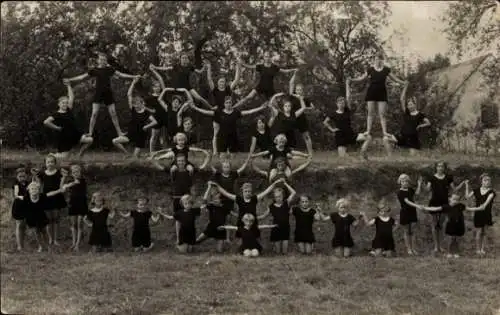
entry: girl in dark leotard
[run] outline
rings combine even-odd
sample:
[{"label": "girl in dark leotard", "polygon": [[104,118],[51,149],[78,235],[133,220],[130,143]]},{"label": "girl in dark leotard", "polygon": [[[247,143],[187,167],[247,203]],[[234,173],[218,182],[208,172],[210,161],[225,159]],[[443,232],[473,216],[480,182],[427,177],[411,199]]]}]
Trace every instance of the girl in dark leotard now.
[{"label": "girl in dark leotard", "polygon": [[58,133],[57,138],[57,152],[56,156],[62,158],[66,158],[72,148],[79,144],[83,144],[78,154],[80,157],[86,149],[92,144],[93,138],[84,134],[78,127],[72,112],[74,100],[74,94],[71,86],[68,82],[64,84],[67,86],[67,96],[60,97],[58,101],[58,111],[51,115],[44,121],[44,125],[54,130]]},{"label": "girl in dark leotard", "polygon": [[397,226],[397,222],[390,216],[390,210],[388,206],[383,203],[379,203],[377,217],[369,220],[365,212],[360,212],[366,225],[370,226],[374,225],[376,230],[374,238],[372,242],[372,250],[369,254],[373,256],[378,256],[382,255],[386,257],[392,256],[395,252],[395,245],[393,233],[393,229]]},{"label": "girl in dark leotard", "polygon": [[161,215],[166,218],[172,220],[176,220],[177,240],[177,247],[181,253],[189,253],[193,251],[193,248],[196,243],[196,222],[197,218],[201,215],[201,211],[200,207],[194,207],[193,204],[192,195],[186,194],[181,197],[180,202],[180,206],[181,208],[172,215],[168,215],[160,212]]},{"label": "girl in dark leotard", "polygon": [[[53,196],[47,197],[45,201],[45,209],[47,220],[48,218],[47,232],[49,239],[49,245],[53,244],[57,246],[59,245],[58,240],[58,232],[61,212],[67,205],[64,195],[56,194]],[[62,173],[58,167],[57,158],[53,155],[49,154],[45,159],[45,163],[46,169],[40,173],[40,181],[42,185],[42,192],[46,194],[51,191],[55,191],[63,187],[66,173]]]},{"label": "girl in dark leotard", "polygon": [[404,85],[405,81],[399,79],[391,73],[390,68],[384,66],[384,57],[382,53],[375,56],[374,65],[369,67],[368,69],[361,77],[353,79],[347,79],[347,85],[351,82],[349,81],[356,82],[362,81],[368,78],[369,80],[369,85],[365,99],[367,103],[368,112],[367,117],[367,128],[366,133],[370,136],[372,131],[373,117],[375,114],[375,106],[377,103],[383,135],[384,137],[388,135],[386,118],[387,102],[386,80],[388,78],[397,83]]},{"label": "girl in dark leotard", "polygon": [[256,120],[256,127],[251,139],[251,144],[249,154],[251,156],[254,154],[256,149],[263,151],[269,150],[273,145],[270,129],[270,124],[272,120],[271,119],[266,124],[266,120],[264,116],[259,116]]},{"label": "girl in dark leotard", "polygon": [[[73,164],[70,168],[73,180],[62,187],[69,191],[70,196],[68,204],[68,214],[71,219],[72,245],[71,249],[78,253],[83,231],[82,225],[83,218],[89,210],[87,199],[87,184],[86,180],[83,176],[81,166],[77,164]],[[66,171],[62,169],[63,175],[67,176]]]},{"label": "girl in dark leotard", "polygon": [[[285,99],[282,106],[281,111],[275,107],[274,96],[271,102],[270,100],[271,108],[273,111],[273,117],[275,117],[274,130],[273,135],[284,134],[287,139],[287,145],[292,148],[295,148],[297,145],[295,135],[295,131],[297,127],[297,122],[299,118],[303,115],[306,109],[305,102],[302,97],[299,98],[300,108],[295,111],[293,111],[292,103],[290,98]],[[284,95],[283,93],[279,93],[275,96],[280,96]]]},{"label": "girl in dark leotard", "polygon": [[26,169],[23,167],[16,169],[16,181],[13,187],[14,196],[14,200],[12,204],[12,217],[16,222],[16,227],[15,231],[16,239],[17,250],[22,252],[24,245],[24,240],[25,232],[26,224],[25,226],[26,213],[23,202],[26,197],[28,193],[27,188],[29,183]]},{"label": "girl in dark leotard", "polygon": [[[212,76],[212,68],[209,62],[206,63],[207,69],[207,77],[208,83],[211,93],[212,102],[214,105],[211,110],[215,110],[219,108],[223,108],[226,97],[232,96],[233,92],[239,80],[240,76],[240,69],[241,67],[239,63],[237,63],[235,75],[234,79],[228,86],[225,76],[221,75],[217,81],[217,86],[215,86]],[[213,138],[212,140],[213,154],[216,155],[218,154],[217,147],[217,136],[220,129],[220,125],[217,121],[213,120]],[[238,106],[243,104],[244,103],[239,103]],[[238,107],[234,106],[233,105],[233,109]]]},{"label": "girl in dark leotard", "polygon": [[[241,117],[253,114],[263,110],[268,107],[265,103],[259,107],[249,110],[240,111],[234,109],[232,96],[226,96],[224,104],[224,108],[219,108],[216,110],[205,110],[197,107],[193,104],[190,106],[195,110],[205,115],[214,117],[214,120],[219,124],[220,128],[217,134],[217,153],[222,154],[228,152],[232,153],[240,151],[240,143],[238,137],[238,124],[241,118]],[[238,107],[242,101],[240,101],[234,105]]]},{"label": "girl in dark leotard", "polygon": [[[331,117],[326,116],[323,122],[327,129],[328,129],[335,134],[335,143],[340,157],[346,156],[347,146],[353,145],[357,142],[364,142],[361,150],[365,156],[365,153],[368,145],[371,138],[363,135],[356,135],[353,129],[351,120],[352,116],[351,107],[351,95],[349,86],[346,84],[346,97],[340,96],[337,99],[337,109]],[[334,122],[335,128],[330,124],[330,120]]]},{"label": "girl in dark leotard", "polygon": [[38,244],[38,252],[43,251],[44,230],[47,226],[49,222],[45,210],[50,202],[46,199],[60,195],[61,197],[64,192],[64,188],[59,188],[55,190],[44,193],[42,192],[42,188],[40,184],[36,182],[33,182],[28,185],[27,189],[28,193],[23,200],[23,206],[25,217],[27,227],[36,229],[36,240]]},{"label": "girl in dark leotard", "polygon": [[290,182],[295,174],[307,168],[312,161],[312,158],[308,157],[306,161],[295,168],[291,169],[289,165],[287,165],[287,160],[283,157],[279,157],[275,159],[275,168],[270,171],[272,172],[262,170],[259,166],[252,162],[252,167],[257,173],[262,175],[268,179],[270,183],[278,179],[283,178],[288,182]]},{"label": "girl in dark leotard", "polygon": [[249,213],[243,214],[242,221],[241,225],[237,226],[233,226],[229,225],[220,226],[219,229],[236,230],[237,234],[241,235],[241,241],[240,250],[241,254],[247,257],[256,257],[260,255],[262,248],[259,241],[260,235],[260,230],[267,228],[275,228],[277,225],[256,225],[256,220],[255,215]]},{"label": "girl in dark leotard", "polygon": [[492,209],[494,201],[496,197],[496,192],[491,187],[491,176],[485,173],[480,176],[480,187],[471,191],[468,180],[466,182],[466,195],[467,199],[474,197],[476,206],[486,205],[484,210],[475,212],[474,215],[474,226],[476,230],[475,234],[476,244],[476,254],[483,256],[486,254],[485,249],[485,238],[486,230],[493,225],[492,214]]},{"label": "girl in dark leotard", "polygon": [[103,53],[100,53],[98,59],[98,64],[97,68],[91,69],[86,73],[69,79],[64,79],[64,82],[80,81],[90,77],[96,77],[95,94],[92,106],[92,114],[90,119],[88,136],[92,137],[95,125],[101,104],[103,104],[107,106],[114,126],[119,137],[124,135],[120,127],[115,107],[113,94],[111,88],[111,78],[115,75],[121,78],[129,79],[140,78],[140,75],[132,75],[123,73],[109,66],[107,55]]},{"label": "girl in dark leotard", "polygon": [[158,123],[152,114],[152,110],[146,107],[143,99],[138,96],[133,97],[133,90],[134,84],[140,79],[136,78],[133,81],[128,91],[128,99],[131,116],[127,135],[116,137],[112,142],[117,148],[126,154],[130,154],[123,144],[130,143],[134,146],[133,157],[138,159],[141,149],[147,148],[147,131],[155,126]]},{"label": "girl in dark leotard", "polygon": [[[198,244],[210,238],[216,239],[216,249],[218,253],[222,253],[224,248],[224,241],[227,239],[226,232],[217,228],[226,225],[227,217],[231,212],[232,208],[224,206],[224,203],[219,192],[212,194],[212,198],[210,198],[210,193],[212,190],[209,184],[203,196],[203,204],[201,207],[202,210],[207,211],[209,216],[208,221],[209,221],[204,231],[200,234],[196,240],[197,245]],[[234,207],[234,201],[232,206]]]},{"label": "girl in dark leotard", "polygon": [[273,63],[271,58],[271,54],[268,50],[263,56],[264,61],[263,64],[251,65],[247,65],[240,61],[242,66],[249,69],[255,69],[260,75],[259,81],[257,85],[242,101],[245,103],[256,96],[258,94],[262,96],[266,101],[268,100],[276,93],[274,87],[274,80],[275,76],[279,73],[289,73],[297,71],[297,68],[289,69],[285,69],[281,68]]},{"label": "girl in dark leotard", "polygon": [[[289,83],[289,88],[290,100],[292,103],[292,112],[295,112],[301,108],[301,104],[300,97],[303,97],[306,108],[305,111],[310,111],[315,109],[314,105],[309,99],[304,97],[305,94],[303,85],[299,83],[297,84],[295,83],[297,71],[295,71]],[[308,154],[312,156],[313,152],[312,146],[312,142],[309,131],[309,125],[305,113],[297,117],[296,124],[296,128],[302,135],[307,148]]]},{"label": "girl in dark leotard", "polygon": [[351,251],[354,246],[354,242],[352,238],[351,231],[351,227],[355,227],[359,224],[359,220],[349,213],[349,208],[350,204],[346,199],[342,198],[336,201],[336,207],[339,212],[334,212],[329,215],[320,214],[322,221],[330,221],[333,223],[335,231],[331,244],[336,253],[337,257],[348,257],[352,255]]},{"label": "girl in dark leotard", "polygon": [[400,100],[403,111],[403,120],[400,133],[396,136],[390,135],[389,139],[398,146],[410,149],[410,155],[416,155],[417,151],[421,148],[419,136],[419,130],[431,126],[429,119],[422,113],[418,111],[415,96],[406,101],[406,95],[408,84],[406,83],[403,89]]},{"label": "girl in dark leotard", "polygon": [[156,70],[168,71],[172,70],[174,73],[174,88],[179,89],[186,89],[194,99],[204,104],[206,107],[211,108],[211,106],[191,85],[191,77],[192,73],[201,74],[204,70],[203,65],[198,60],[201,60],[201,56],[198,55],[202,53],[199,46],[203,45],[204,41],[200,41],[195,48],[195,59],[198,64],[194,65],[190,64],[188,54],[183,52],[180,57],[180,63],[173,66],[160,67],[152,65],[150,67]]},{"label": "girl in dark leotard", "polygon": [[[257,217],[257,204],[274,189],[276,185],[281,182],[281,180],[273,183],[262,192],[258,194],[253,193],[252,183],[243,183],[241,191],[241,195],[233,194],[227,191],[223,188],[217,183],[213,181],[209,181],[208,183],[218,189],[219,192],[226,198],[235,202],[238,207],[238,216],[237,226],[239,227],[243,225],[243,223],[241,220],[244,214],[249,213]],[[255,222],[255,229],[258,224],[257,219]],[[235,237],[241,237],[238,233]]]},{"label": "girl in dark leotard", "polygon": [[[168,122],[168,107],[166,103],[162,99],[164,95],[162,92],[166,89],[163,79],[159,73],[150,65],[150,69],[156,79],[153,81],[151,94],[145,96],[145,102],[147,107],[154,110],[154,118],[156,119],[157,123],[152,129],[151,135],[149,143],[150,155],[155,151],[156,144],[159,138],[162,146],[164,143],[164,137]],[[160,103],[160,98],[162,100]]]},{"label": "girl in dark leotard", "polygon": [[283,183],[288,191],[288,196],[285,200],[285,194],[283,188],[278,187],[273,190],[274,200],[268,207],[267,211],[257,219],[261,220],[271,214],[273,218],[273,222],[276,226],[271,231],[270,240],[274,245],[274,249],[277,254],[287,254],[288,250],[288,244],[290,237],[290,231],[291,229],[290,224],[291,204],[295,198],[296,192],[292,187],[285,182]]},{"label": "girl in dark leotard", "polygon": [[399,220],[399,224],[404,227],[403,233],[405,245],[409,256],[417,255],[415,248],[416,240],[416,236],[413,229],[418,221],[416,205],[414,198],[420,194],[422,185],[422,178],[418,178],[418,184],[416,189],[410,187],[410,177],[406,174],[401,174],[397,181],[400,186],[400,188],[397,193],[397,198],[401,207]]},{"label": "girl in dark leotard", "polygon": [[112,251],[112,238],[109,229],[109,221],[115,217],[115,211],[111,210],[105,206],[104,198],[100,192],[96,192],[92,194],[90,205],[91,203],[91,208],[84,218],[84,222],[92,229],[89,236],[89,244],[92,247],[91,252],[106,251]]},{"label": "girl in dark leotard", "polygon": [[[464,183],[464,182],[455,187],[453,176],[448,174],[448,168],[446,162],[437,162],[435,168],[436,172],[429,180],[426,186],[426,190],[431,192],[431,198],[429,204],[430,207],[437,207],[449,204],[448,203],[450,193],[460,189]],[[437,253],[443,250],[440,245],[442,221],[443,221],[442,211],[434,211],[431,213],[432,217],[432,233],[434,244],[434,252]]]},{"label": "girl in dark leotard", "polygon": [[459,258],[459,242],[465,233],[465,224],[464,211],[470,211],[477,212],[484,211],[487,205],[486,202],[477,207],[469,207],[462,203],[460,195],[455,192],[451,194],[448,203],[437,207],[430,206],[426,207],[421,205],[418,207],[423,210],[433,212],[438,211],[447,215],[447,222],[444,233],[450,237],[448,248],[448,258],[454,257]]},{"label": "girl in dark leotard", "polygon": [[280,134],[275,137],[274,141],[275,145],[268,150],[257,153],[250,156],[253,158],[269,155],[271,159],[269,167],[269,177],[273,179],[277,172],[276,167],[276,158],[280,157],[284,158],[287,166],[285,172],[288,178],[291,174],[291,170],[289,160],[290,158],[297,157],[312,159],[309,155],[300,151],[292,150],[287,146],[287,140],[285,135]]},{"label": "girl in dark leotard", "polygon": [[313,228],[313,225],[315,221],[321,220],[321,216],[318,210],[314,209],[310,204],[310,197],[306,195],[302,195],[300,198],[299,205],[292,207],[292,215],[294,216],[295,220],[294,242],[298,245],[299,252],[303,254],[311,254],[313,249],[313,245],[316,241]]},{"label": "girl in dark leotard", "polygon": [[154,244],[151,239],[150,220],[154,223],[158,222],[160,217],[159,213],[151,211],[147,209],[148,198],[144,196],[140,196],[137,200],[137,206],[136,210],[119,212],[121,216],[126,218],[131,217],[134,223],[133,227],[132,238],[132,246],[135,252],[141,251],[141,250],[145,252],[150,250],[153,248]]}]

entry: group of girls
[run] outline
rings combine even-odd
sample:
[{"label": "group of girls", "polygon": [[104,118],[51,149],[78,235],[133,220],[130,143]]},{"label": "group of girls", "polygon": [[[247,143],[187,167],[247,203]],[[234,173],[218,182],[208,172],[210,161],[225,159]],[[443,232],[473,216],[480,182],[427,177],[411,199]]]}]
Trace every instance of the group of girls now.
[{"label": "group of girls", "polygon": [[[217,252],[224,252],[224,243],[230,239],[230,230],[234,230],[241,243],[240,252],[246,256],[257,256],[261,254],[260,233],[261,229],[271,229],[270,240],[276,253],[287,254],[291,231],[290,216],[295,218],[294,241],[301,253],[310,254],[316,241],[313,226],[315,221],[331,221],[334,228],[332,246],[340,257],[349,257],[355,244],[350,230],[360,224],[376,227],[370,255],[392,255],[395,251],[394,228],[401,226],[404,233],[404,242],[408,255],[416,255],[415,226],[418,222],[417,209],[432,215],[432,231],[435,253],[444,251],[441,246],[442,227],[449,238],[448,257],[459,257],[459,241],[466,232],[464,211],[474,212],[474,223],[477,255],[485,255],[485,233],[492,224],[492,208],[496,194],[492,187],[491,177],[487,174],[480,175],[480,186],[472,191],[468,179],[456,186],[443,161],[436,164],[435,173],[426,182],[420,177],[414,189],[408,175],[402,173],[397,180],[400,186],[396,194],[401,207],[398,219],[394,217],[386,201],[382,200],[378,203],[376,216],[371,218],[364,212],[355,215],[348,197],[328,201],[337,209],[322,209],[318,202],[315,207],[309,195],[303,194],[297,198],[297,193],[290,183],[290,174],[286,174],[284,165],[275,172],[270,184],[264,191],[256,194],[251,183],[243,183],[240,193],[235,191],[236,182],[247,165],[247,160],[238,170],[233,169],[230,160],[224,160],[218,170],[212,165],[213,175],[199,203],[191,193],[196,172],[209,166],[210,154],[198,168],[188,161],[186,155],[178,154],[174,163],[166,167],[154,160],[153,165],[169,174],[172,181],[172,203],[170,214],[162,206],[152,210],[145,194],[138,197],[136,209],[130,210],[109,208],[102,193],[98,191],[93,193],[89,203],[87,199],[87,183],[79,165],[71,165],[70,172],[58,168],[56,158],[52,155],[47,156],[44,170],[31,169],[31,180],[25,168],[18,169],[14,190],[15,198],[11,213],[16,222],[16,237],[18,250],[23,250],[25,227],[34,229],[39,251],[43,251],[45,234],[48,238],[48,246],[58,246],[58,225],[61,210],[67,207],[71,219],[72,249],[78,252],[82,239],[82,221],[91,226],[89,242],[93,250],[111,250],[113,244],[108,224],[117,211],[122,217],[133,219],[132,246],[135,251],[148,251],[154,246],[151,237],[150,223],[157,223],[160,219],[175,220],[176,244],[180,252],[192,252],[196,245],[210,238],[215,239]],[[424,189],[432,192],[428,207],[416,202],[415,198]],[[208,213],[208,224],[201,234],[197,234],[197,219],[204,212]],[[257,214],[258,205],[271,193],[272,199],[264,213]],[[475,198],[475,207],[470,207],[461,201],[461,189],[465,186],[465,199]],[[258,224],[268,217],[272,216],[272,224]],[[229,215],[236,217],[235,225],[230,224]],[[66,191],[69,196],[68,203],[63,195]]]},{"label": "group of girls", "polygon": [[[141,149],[148,147],[152,156],[164,154],[163,150],[155,151],[162,130],[166,130],[168,147],[173,146],[178,133],[184,133],[188,145],[196,144],[193,119],[188,112],[196,112],[212,117],[213,133],[211,150],[213,154],[242,151],[241,142],[238,136],[239,122],[241,117],[258,113],[266,109],[270,110],[270,117],[258,116],[252,137],[249,158],[257,149],[268,151],[273,145],[273,139],[280,134],[286,136],[286,146],[293,149],[297,147],[296,132],[302,134],[308,153],[312,158],[313,150],[306,113],[314,109],[314,104],[305,95],[304,86],[297,82],[297,68],[284,69],[273,63],[270,52],[263,53],[263,64],[249,65],[244,63],[241,56],[237,56],[235,79],[229,83],[224,73],[220,73],[215,84],[211,64],[201,59],[200,41],[195,52],[195,63],[191,64],[187,54],[183,53],[178,64],[163,66],[150,65],[149,69],[154,77],[151,92],[145,92],[142,83],[139,89],[135,88],[142,76],[132,74],[103,53],[99,53],[96,67],[81,75],[63,80],[69,94],[60,98],[58,104],[59,110],[45,120],[45,125],[58,132],[57,156],[65,157],[74,146],[81,142],[80,156],[92,143],[97,115],[102,104],[107,106],[117,133],[113,143],[119,150],[128,153],[125,144],[129,144],[134,148],[133,156],[138,157]],[[415,97],[406,100],[408,82],[396,78],[388,67],[384,66],[383,55],[378,55],[362,77],[346,80],[346,96],[337,97],[337,108],[331,117],[325,117],[324,125],[335,134],[335,140],[340,156],[345,156],[347,147],[360,142],[362,156],[366,158],[366,153],[372,138],[373,116],[377,105],[382,127],[384,144],[389,155],[393,144],[409,148],[412,154],[420,149],[419,130],[429,126],[431,122],[417,109]],[[77,126],[71,111],[74,100],[71,84],[89,77],[96,77],[95,91],[88,133],[83,134]],[[404,85],[401,101],[404,113],[401,131],[397,136],[389,133],[386,125],[387,95],[386,83],[388,78],[398,84]],[[366,131],[358,133],[354,131],[351,121],[351,84],[369,78],[369,85],[366,96],[368,110]],[[128,93],[128,101],[131,114],[127,133],[122,130],[117,118],[111,82],[113,76],[132,80]],[[235,103],[234,91],[240,80],[242,68],[254,69],[260,76],[256,87],[246,96]],[[204,99],[192,86],[190,77],[193,73],[200,74],[206,71],[210,90],[209,100]],[[274,80],[278,73],[292,74],[287,93],[275,93]],[[261,96],[262,106],[244,111],[238,108],[257,96]],[[160,71],[173,71],[171,87],[166,87]],[[123,46],[117,46],[118,54],[122,53]],[[196,105],[201,104],[205,109]]]}]

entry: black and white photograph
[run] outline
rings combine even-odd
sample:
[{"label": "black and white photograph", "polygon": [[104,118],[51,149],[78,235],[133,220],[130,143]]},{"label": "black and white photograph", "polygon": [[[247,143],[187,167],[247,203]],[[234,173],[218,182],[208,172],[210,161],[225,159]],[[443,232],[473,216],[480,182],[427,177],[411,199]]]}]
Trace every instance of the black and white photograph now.
[{"label": "black and white photograph", "polygon": [[0,301],[2,314],[23,315],[124,315],[211,314],[500,315],[500,175],[500,0],[472,0],[468,1],[6,1],[1,3],[0,48],[0,215]]}]

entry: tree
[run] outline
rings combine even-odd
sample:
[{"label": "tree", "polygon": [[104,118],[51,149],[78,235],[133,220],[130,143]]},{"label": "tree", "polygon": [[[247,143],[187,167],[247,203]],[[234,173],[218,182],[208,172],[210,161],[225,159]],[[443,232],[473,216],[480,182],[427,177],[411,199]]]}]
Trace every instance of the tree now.
[{"label": "tree", "polygon": [[450,3],[449,7],[442,18],[442,21],[447,25],[444,29],[452,45],[453,50],[461,57],[464,51],[471,50],[478,52],[493,49],[500,50],[500,21],[494,17],[497,4],[495,0],[471,0],[469,1],[461,1]]}]

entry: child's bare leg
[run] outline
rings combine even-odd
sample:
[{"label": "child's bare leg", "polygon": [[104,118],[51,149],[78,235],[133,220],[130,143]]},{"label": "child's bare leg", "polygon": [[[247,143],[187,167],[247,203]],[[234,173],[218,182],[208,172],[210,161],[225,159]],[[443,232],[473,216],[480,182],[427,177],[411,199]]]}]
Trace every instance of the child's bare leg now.
[{"label": "child's bare leg", "polygon": [[313,152],[312,141],[310,135],[311,134],[307,131],[303,133],[302,134],[303,138],[306,145],[307,151],[310,156],[312,156]]},{"label": "child's bare leg", "polygon": [[475,234],[476,252],[477,254],[481,254],[481,236],[482,229],[476,229]]},{"label": "child's bare leg", "polygon": [[138,157],[139,159],[139,156],[141,149],[136,147],[135,149],[134,147],[133,156],[133,157],[137,159]]},{"label": "child's bare leg", "polygon": [[48,243],[50,246],[53,242],[51,227],[53,225],[49,223],[45,228],[45,231],[48,239]]},{"label": "child's bare leg", "polygon": [[16,238],[17,250],[20,251],[23,249],[24,245],[24,239],[25,229],[23,220],[16,220],[16,232],[15,230]]},{"label": "child's bare leg", "polygon": [[37,228],[35,233],[35,237],[38,245],[38,252],[42,252],[43,250],[43,231],[44,230]]},{"label": "child's bare leg", "polygon": [[299,252],[303,254],[306,253],[305,247],[305,243],[298,243]]},{"label": "child's bare leg", "polygon": [[77,230],[77,226],[78,216],[72,216],[71,219],[71,228],[72,240],[72,244],[71,248],[74,248],[76,244],[77,239],[77,235],[78,231]]},{"label": "child's bare leg", "polygon": [[59,246],[58,240],[59,222],[59,214],[61,210],[59,209],[57,209],[52,212],[54,212],[53,223],[53,244],[57,246]]},{"label": "child's bare leg", "polygon": [[346,147],[340,146],[337,148],[339,157],[343,157],[347,156]]},{"label": "child's bare leg", "polygon": [[363,158],[367,159],[367,151],[372,140],[371,134],[370,136],[369,133],[366,137],[366,139],[363,143],[361,149],[361,154],[363,157]]},{"label": "child's bare leg", "polygon": [[384,136],[388,134],[387,129],[387,120],[386,116],[387,108],[387,102],[377,102],[378,107],[378,111],[381,125],[382,131]]},{"label": "child's bare leg", "polygon": [[153,128],[151,132],[151,135],[149,143],[150,154],[151,154],[155,151],[155,147],[157,140],[158,140],[161,129],[155,129]]},{"label": "child's bare leg", "polygon": [[406,249],[408,254],[411,255],[413,254],[411,242],[410,237],[411,237],[410,232],[410,224],[408,224],[408,227],[404,229],[403,234],[404,241]]},{"label": "child's bare leg", "polygon": [[368,101],[367,104],[367,126],[366,130],[369,135],[371,135],[371,131],[373,123],[373,119],[375,114],[375,102],[373,101]]},{"label": "child's bare leg", "polygon": [[284,240],[283,242],[282,240],[282,252],[283,254],[287,254],[288,252],[288,240]]},{"label": "child's bare leg", "polygon": [[280,252],[280,242],[274,242],[273,246],[274,248],[274,252],[277,254],[281,253]]},{"label": "child's bare leg", "polygon": [[82,225],[83,221],[83,216],[77,216],[77,220],[76,227],[77,231],[76,236],[76,242],[74,248],[75,251],[78,251],[82,236],[83,229]]},{"label": "child's bare leg", "polygon": [[485,244],[486,232],[487,228],[486,227],[482,227],[481,229],[480,240],[481,249],[481,254],[485,254]]},{"label": "child's bare leg", "polygon": [[92,106],[92,111],[90,120],[89,125],[89,133],[88,133],[91,137],[93,134],[93,130],[94,132],[96,122],[100,107],[100,104],[96,103],[93,103]]},{"label": "child's bare leg", "polygon": [[116,131],[118,136],[124,135],[120,127],[119,122],[116,111],[115,104],[112,104],[108,106],[108,111],[110,115],[111,119]]},{"label": "child's bare leg", "polygon": [[83,135],[80,141],[81,146],[79,151],[78,153],[78,157],[81,157],[86,150],[91,146],[93,142],[93,138],[89,136],[87,136]]},{"label": "child's bare leg", "polygon": [[382,140],[383,142],[384,147],[388,156],[391,156],[392,154],[392,145],[390,141],[387,136],[383,136]]},{"label": "child's bare leg", "polygon": [[343,257],[345,257],[346,258],[351,256],[351,249],[347,247],[343,248]]},{"label": "child's bare leg", "polygon": [[434,246],[434,252],[439,252],[441,248],[440,247],[440,242],[438,226],[439,219],[437,215],[432,215],[432,231],[431,229]]},{"label": "child's bare leg", "polygon": [[212,145],[213,155],[216,156],[217,156],[218,152],[217,143],[218,134],[220,129],[220,127],[219,123],[215,122],[213,122],[213,132]]},{"label": "child's bare leg", "polygon": [[310,243],[306,243],[305,246],[305,250],[306,254],[311,254],[312,252],[312,244]]},{"label": "child's bare leg", "polygon": [[217,240],[216,246],[216,250],[218,253],[222,253],[224,250],[224,241],[222,240]]},{"label": "child's bare leg", "polygon": [[129,139],[126,137],[121,136],[113,139],[112,142],[114,146],[124,153],[128,155],[129,154],[128,150],[123,145],[129,142]]}]

